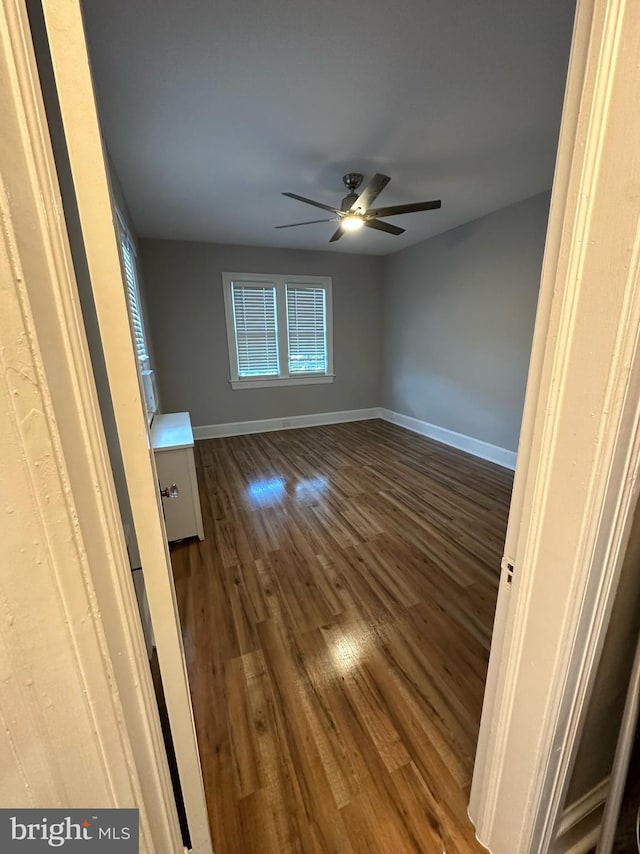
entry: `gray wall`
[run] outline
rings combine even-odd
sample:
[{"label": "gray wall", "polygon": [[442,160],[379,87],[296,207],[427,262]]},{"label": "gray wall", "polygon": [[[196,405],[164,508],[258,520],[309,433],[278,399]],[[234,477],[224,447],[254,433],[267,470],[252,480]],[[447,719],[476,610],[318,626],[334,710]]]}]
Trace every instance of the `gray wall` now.
[{"label": "gray wall", "polygon": [[540,277],[550,195],[546,192],[384,258],[385,287],[384,308],[385,324],[383,406],[393,410],[513,451],[517,448]]},{"label": "gray wall", "polygon": [[[194,426],[374,407],[380,405],[382,364],[381,267],[379,258],[330,253],[144,239],[139,241],[139,255],[146,285],[147,310],[153,337],[158,381],[164,412],[189,410]],[[333,283],[334,349],[335,380],[332,384],[231,390],[222,280],[223,271],[320,275],[332,276]]]}]

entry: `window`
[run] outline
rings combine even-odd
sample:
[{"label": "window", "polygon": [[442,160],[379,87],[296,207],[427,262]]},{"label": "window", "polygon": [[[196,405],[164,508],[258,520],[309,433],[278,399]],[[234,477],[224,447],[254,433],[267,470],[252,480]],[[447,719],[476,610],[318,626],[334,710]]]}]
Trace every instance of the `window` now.
[{"label": "window", "polygon": [[320,287],[302,287],[293,285],[286,286],[289,374],[319,373],[327,374],[326,317],[326,290]]},{"label": "window", "polygon": [[223,277],[231,378],[233,389],[296,384],[325,383],[333,381],[332,343],[331,279],[327,277],[295,277],[254,274],[224,273]]},{"label": "window", "polygon": [[117,218],[123,269],[126,289],[126,295],[133,337],[142,383],[142,388],[148,415],[150,421],[157,410],[157,402],[153,377],[153,372],[150,368],[149,352],[146,341],[137,274],[135,246],[122,217],[118,212]]},{"label": "window", "polygon": [[277,336],[276,307],[276,292],[273,286],[257,284],[249,286],[244,285],[232,287],[233,313],[236,345],[238,376],[244,378],[279,374],[279,358]]}]

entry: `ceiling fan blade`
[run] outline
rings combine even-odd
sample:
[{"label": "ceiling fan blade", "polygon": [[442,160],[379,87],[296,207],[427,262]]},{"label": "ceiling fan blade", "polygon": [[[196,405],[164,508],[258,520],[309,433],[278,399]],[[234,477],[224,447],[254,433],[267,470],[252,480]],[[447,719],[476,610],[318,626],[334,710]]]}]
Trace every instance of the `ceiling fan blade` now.
[{"label": "ceiling fan blade", "polygon": [[364,226],[395,235],[399,235],[405,232],[405,229],[374,219],[369,220],[364,220]]},{"label": "ceiling fan blade", "polygon": [[344,232],[342,226],[339,226],[332,236],[329,242],[334,242],[340,239],[342,236]]},{"label": "ceiling fan blade", "polygon": [[337,214],[341,213],[338,209],[310,199],[301,196],[293,193],[285,192],[281,194],[293,199],[300,201],[304,203],[309,204],[327,211]]},{"label": "ceiling fan blade", "polygon": [[332,218],[316,220],[284,225],[275,226],[275,228],[280,229],[295,227],[304,225],[327,222],[336,221],[338,220],[337,216]]},{"label": "ceiling fan blade", "polygon": [[385,217],[437,209],[441,208],[441,200],[429,201],[411,204],[391,206],[367,211],[368,214],[375,217]]},{"label": "ceiling fan blade", "polygon": [[367,211],[369,207],[390,181],[390,177],[376,173],[351,207],[352,212],[360,208],[362,212]]}]

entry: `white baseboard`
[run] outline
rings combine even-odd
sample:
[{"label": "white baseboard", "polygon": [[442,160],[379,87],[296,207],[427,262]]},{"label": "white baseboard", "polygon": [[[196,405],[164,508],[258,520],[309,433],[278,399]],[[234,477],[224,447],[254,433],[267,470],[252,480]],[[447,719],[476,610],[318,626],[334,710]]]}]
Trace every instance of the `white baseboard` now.
[{"label": "white baseboard", "polygon": [[194,426],[193,431],[194,439],[207,439],[324,425],[380,418],[450,446],[510,469],[515,469],[516,461],[516,453],[436,425],[380,407],[321,413],[314,414],[208,425]]},{"label": "white baseboard", "polygon": [[586,854],[597,844],[605,803],[609,788],[610,780],[608,776],[591,790],[564,810],[560,822],[556,844],[553,850],[553,854]]},{"label": "white baseboard", "polygon": [[417,433],[463,451],[510,469],[515,470],[517,454],[511,451],[454,431],[408,416],[382,408],[379,417]]},{"label": "white baseboard", "polygon": [[350,410],[277,418],[199,426],[193,428],[194,439],[200,439],[217,438],[306,427],[374,419],[381,417],[381,410],[377,407],[365,409]]}]

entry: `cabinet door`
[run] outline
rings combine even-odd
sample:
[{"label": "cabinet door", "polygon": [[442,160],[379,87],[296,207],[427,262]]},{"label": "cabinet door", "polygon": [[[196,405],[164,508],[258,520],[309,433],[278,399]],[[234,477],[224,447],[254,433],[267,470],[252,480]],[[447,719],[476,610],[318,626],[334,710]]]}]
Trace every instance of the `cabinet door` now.
[{"label": "cabinet door", "polygon": [[161,490],[170,487],[175,483],[178,489],[178,495],[174,498],[163,497],[163,504],[167,537],[169,541],[198,536],[202,539],[202,525],[199,509],[199,502],[195,480],[195,471],[192,448],[156,451],[156,464]]}]

